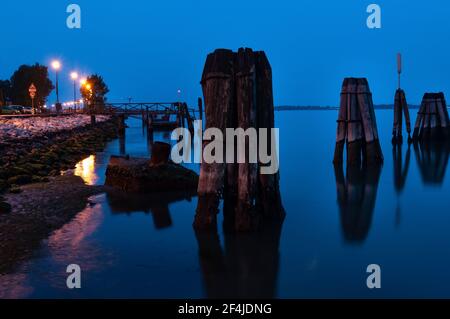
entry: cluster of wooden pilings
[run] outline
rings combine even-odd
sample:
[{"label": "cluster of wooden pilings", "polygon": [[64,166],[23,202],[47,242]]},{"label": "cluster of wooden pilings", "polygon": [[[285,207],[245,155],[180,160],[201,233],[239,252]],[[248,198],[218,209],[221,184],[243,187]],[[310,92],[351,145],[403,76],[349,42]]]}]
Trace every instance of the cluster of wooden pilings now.
[{"label": "cluster of wooden pilings", "polygon": [[377,126],[372,97],[367,79],[363,78],[346,78],[343,82],[340,103],[340,108],[338,118],[337,138],[334,159],[334,164],[339,164],[343,162],[345,145],[347,145],[347,164],[354,166],[359,166],[363,163],[370,166],[383,163],[383,156],[379,141]]},{"label": "cluster of wooden pilings", "polygon": [[[236,53],[230,50],[222,49],[217,50],[207,56],[201,82],[203,91],[205,106],[206,129],[214,127],[222,131],[224,137],[226,128],[265,128],[269,129],[274,128],[274,112],[271,67],[264,51],[255,51],[247,49],[241,49]],[[214,230],[216,226],[216,220],[220,199],[224,197],[224,207],[225,227],[230,230],[239,231],[256,230],[264,218],[283,218],[284,214],[279,189],[279,174],[267,175],[258,174],[262,163],[248,163],[248,140],[246,146],[246,162],[241,164],[225,163],[225,157],[223,163],[202,163],[198,188],[199,197],[194,224],[194,228],[198,230]],[[271,137],[269,133],[268,152],[276,152],[271,146]],[[225,149],[226,141],[214,141],[222,143]],[[203,147],[207,146],[210,142],[205,140]]]},{"label": "cluster of wooden pilings", "polygon": [[448,140],[450,136],[450,123],[448,111],[445,98],[443,93],[425,93],[418,114],[415,125],[413,136],[413,140],[418,141],[424,141],[440,139]]},{"label": "cluster of wooden pilings", "polygon": [[403,127],[403,115],[405,118],[406,129],[408,134],[408,140],[409,144],[412,140],[411,135],[411,124],[409,110],[407,102],[405,93],[402,89],[398,89],[395,94],[394,111],[394,123],[392,143],[395,144],[402,144],[403,140],[403,133],[402,135]]}]

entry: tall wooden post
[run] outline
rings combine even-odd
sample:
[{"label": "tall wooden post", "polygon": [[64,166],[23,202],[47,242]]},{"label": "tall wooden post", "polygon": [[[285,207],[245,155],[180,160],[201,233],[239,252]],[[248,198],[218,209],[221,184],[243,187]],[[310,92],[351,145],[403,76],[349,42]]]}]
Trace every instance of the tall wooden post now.
[{"label": "tall wooden post", "polygon": [[[278,154],[277,144],[271,140],[275,137],[270,134],[270,129],[275,127],[275,119],[272,76],[272,68],[266,55],[262,50],[256,53],[255,65],[256,67],[256,86],[257,124],[258,128],[267,128],[269,133],[268,136],[268,152],[271,154]],[[273,174],[258,174],[258,206],[265,218],[282,220],[286,214],[281,200],[280,185],[280,172]],[[273,144],[276,148],[271,148]],[[259,167],[263,166],[260,162]]]},{"label": "tall wooden post", "polygon": [[[254,94],[257,85],[256,81],[255,54],[251,49],[239,49],[235,59],[235,78],[236,100],[237,122],[235,126],[246,130],[250,128],[257,128],[257,117],[256,94]],[[253,227],[252,223],[259,221],[251,219],[253,214],[254,216],[257,189],[258,167],[257,163],[249,163],[249,155],[247,150],[246,155],[245,162],[237,164],[237,204],[235,216],[235,226],[237,230],[245,230]],[[248,141],[246,141],[245,149],[249,150]]]},{"label": "tall wooden post", "polygon": [[[271,67],[264,53],[259,51],[255,52],[250,49],[240,49],[237,53],[227,50],[217,50],[207,58],[202,79],[202,85],[205,99],[206,129],[213,127],[219,128],[225,137],[227,128],[253,129],[266,128],[270,134],[274,126],[274,115]],[[234,151],[235,159],[234,163],[202,163],[198,190],[199,198],[194,227],[198,230],[215,228],[219,199],[223,195],[224,201],[225,226],[235,231],[246,231],[258,229],[262,220],[266,217],[282,219],[284,215],[278,184],[279,174],[261,175],[260,170],[262,163],[250,163],[249,154],[249,140],[245,144],[246,155],[244,163],[236,163],[236,146]],[[272,154],[276,154],[276,150],[271,148],[271,140],[269,137],[268,149]],[[225,151],[225,141],[221,141]],[[207,141],[204,146],[208,145]]]},{"label": "tall wooden post", "polygon": [[[206,60],[201,81],[205,103],[206,121],[205,129],[212,128],[217,128],[224,132],[227,126],[229,113],[233,106],[234,100],[234,91],[233,62],[234,58],[233,51],[222,49],[209,54]],[[199,230],[213,229],[217,226],[216,219],[220,197],[223,192],[224,179],[225,173],[225,164],[217,163],[210,163],[202,162],[198,188],[198,204],[194,223],[194,227]],[[203,148],[209,143],[205,140]],[[224,141],[220,141],[223,145],[225,147]]]}]

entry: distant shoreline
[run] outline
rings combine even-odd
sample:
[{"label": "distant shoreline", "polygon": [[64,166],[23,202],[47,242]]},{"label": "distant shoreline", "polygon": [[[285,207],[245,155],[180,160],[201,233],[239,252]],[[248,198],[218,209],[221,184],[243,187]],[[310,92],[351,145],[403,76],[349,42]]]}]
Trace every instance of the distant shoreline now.
[{"label": "distant shoreline", "polygon": [[[323,111],[330,110],[337,110],[340,108],[336,106],[275,106],[275,111],[289,111],[304,110],[302,111],[315,110]],[[376,109],[383,110],[393,110],[394,106],[395,105],[374,105],[375,110]],[[408,105],[409,109],[419,109],[421,105]]]}]

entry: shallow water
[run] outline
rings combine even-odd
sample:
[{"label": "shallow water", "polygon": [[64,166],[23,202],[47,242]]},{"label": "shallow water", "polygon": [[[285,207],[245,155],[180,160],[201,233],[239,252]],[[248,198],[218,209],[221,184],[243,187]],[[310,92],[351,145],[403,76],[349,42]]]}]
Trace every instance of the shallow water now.
[{"label": "shallow water", "polygon": [[[276,113],[276,123],[280,130],[280,165],[282,200],[287,214],[285,222],[262,234],[237,235],[224,234],[220,226],[218,235],[195,234],[192,225],[197,199],[124,197],[102,194],[91,199],[97,205],[90,205],[75,218],[44,241],[31,259],[23,263],[12,273],[0,276],[0,297],[56,298],[95,297],[178,298],[227,297],[328,298],[361,297],[366,298],[397,297],[450,297],[450,196],[450,181],[446,172],[449,150],[444,147],[426,151],[403,145],[401,158],[394,155],[391,143],[392,111],[381,110],[376,112],[385,160],[384,166],[379,170],[346,172],[345,168],[335,169],[332,164],[335,138],[337,111],[289,111]],[[90,184],[102,184],[109,155],[124,153],[134,156],[148,156],[150,150],[139,120],[130,118],[125,141],[115,140],[108,145],[105,152],[91,156],[78,164],[75,173]],[[66,266],[77,263],[82,268],[82,288],[77,290],[66,289]],[[369,290],[366,285],[366,266],[380,264],[382,289]],[[165,140],[170,136],[157,133],[154,140]],[[403,169],[409,159],[409,169]],[[399,168],[395,174],[395,163]]]}]

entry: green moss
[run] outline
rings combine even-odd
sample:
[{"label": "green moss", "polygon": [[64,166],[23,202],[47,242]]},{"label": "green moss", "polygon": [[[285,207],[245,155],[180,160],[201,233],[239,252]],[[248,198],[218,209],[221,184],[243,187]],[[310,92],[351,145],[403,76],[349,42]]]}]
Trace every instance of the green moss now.
[{"label": "green moss", "polygon": [[29,175],[30,171],[26,167],[14,166],[10,166],[5,168],[5,172],[7,176],[8,177],[12,177],[22,175]]},{"label": "green moss", "polygon": [[10,193],[14,194],[18,194],[22,192],[22,190],[19,186],[15,185],[12,185],[9,191]]}]

